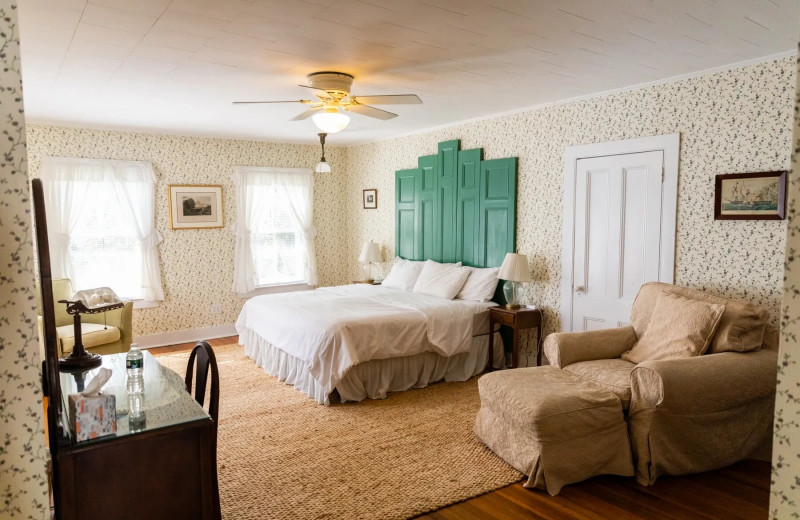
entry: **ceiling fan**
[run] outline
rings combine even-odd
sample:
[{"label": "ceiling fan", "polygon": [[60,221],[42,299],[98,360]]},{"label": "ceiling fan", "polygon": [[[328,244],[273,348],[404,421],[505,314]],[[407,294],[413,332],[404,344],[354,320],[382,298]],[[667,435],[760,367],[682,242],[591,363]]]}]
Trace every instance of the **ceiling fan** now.
[{"label": "ceiling fan", "polygon": [[311,116],[315,124],[322,132],[333,133],[343,130],[349,123],[349,117],[345,112],[351,112],[382,120],[393,119],[397,114],[370,106],[374,104],[380,105],[397,104],[421,104],[422,100],[414,94],[356,96],[351,94],[350,91],[354,77],[349,74],[338,72],[323,71],[309,74],[307,77],[311,85],[298,85],[313,90],[317,100],[269,101],[237,101],[233,104],[301,103],[311,107],[291,120],[295,121],[304,120]]}]

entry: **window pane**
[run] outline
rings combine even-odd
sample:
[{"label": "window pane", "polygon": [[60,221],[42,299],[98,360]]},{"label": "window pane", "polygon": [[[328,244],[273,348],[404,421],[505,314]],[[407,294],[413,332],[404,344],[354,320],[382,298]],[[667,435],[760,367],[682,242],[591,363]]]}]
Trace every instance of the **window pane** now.
[{"label": "window pane", "polygon": [[92,183],[89,199],[91,203],[84,210],[72,236],[71,257],[75,277],[76,291],[104,286],[111,287],[120,297],[128,299],[142,299],[142,254],[135,237],[130,235],[129,226],[124,222],[122,211],[118,206],[112,187],[103,183]]},{"label": "window pane", "polygon": [[306,262],[305,247],[299,237],[300,232],[288,202],[275,187],[256,186],[252,188],[256,199],[262,204],[259,221],[252,224],[251,248],[256,275],[257,286],[305,282],[305,266]]}]

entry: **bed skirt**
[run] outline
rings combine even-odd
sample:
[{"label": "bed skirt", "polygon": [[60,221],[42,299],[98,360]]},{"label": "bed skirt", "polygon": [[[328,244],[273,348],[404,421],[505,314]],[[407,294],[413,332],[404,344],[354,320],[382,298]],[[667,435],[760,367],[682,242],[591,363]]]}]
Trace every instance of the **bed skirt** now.
[{"label": "bed skirt", "polygon": [[[342,402],[385,398],[388,392],[403,391],[413,388],[421,388],[438,381],[464,381],[484,371],[489,336],[485,335],[473,337],[470,351],[450,357],[443,357],[434,353],[423,353],[411,356],[368,361],[352,367],[336,387]],[[243,345],[245,354],[267,373],[294,387],[319,403],[329,405],[330,394],[311,376],[307,363],[286,353],[263,339],[250,329],[245,329],[245,334],[239,336],[239,343]],[[503,367],[504,359],[503,343],[499,333],[495,333],[494,344],[493,367]]]}]

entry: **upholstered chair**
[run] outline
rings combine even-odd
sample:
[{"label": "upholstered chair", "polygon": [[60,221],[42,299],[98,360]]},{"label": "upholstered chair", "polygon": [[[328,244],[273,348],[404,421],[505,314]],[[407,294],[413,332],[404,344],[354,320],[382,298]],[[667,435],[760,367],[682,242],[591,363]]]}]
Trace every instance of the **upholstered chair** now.
[{"label": "upholstered chair", "polygon": [[[579,376],[589,384],[608,389],[618,396],[625,409],[638,483],[652,485],[659,475],[680,475],[717,469],[748,458],[770,461],[777,369],[778,329],[767,325],[769,313],[755,305],[717,297],[697,290],[660,283],[648,283],[641,288],[633,305],[630,325],[618,328],[575,333],[552,333],[545,341],[544,350],[550,364]],[[659,298],[669,301],[663,294],[704,302],[717,309],[718,320],[706,337],[708,349],[696,356],[665,359],[648,359],[637,363],[624,359],[623,354],[632,350],[648,329],[673,321],[677,326],[694,318],[672,313],[660,303],[661,316],[652,316]],[[724,305],[721,313],[715,305]]]},{"label": "upholstered chair", "polygon": [[[133,302],[126,302],[123,308],[96,314],[81,314],[82,334],[82,339],[84,346],[90,353],[107,354],[127,352],[132,341],[132,316]],[[69,279],[56,279],[52,281],[57,338],[57,343],[60,356],[68,355],[72,350],[75,343],[73,317],[66,312],[66,305],[58,302],[72,297],[74,292]]]}]

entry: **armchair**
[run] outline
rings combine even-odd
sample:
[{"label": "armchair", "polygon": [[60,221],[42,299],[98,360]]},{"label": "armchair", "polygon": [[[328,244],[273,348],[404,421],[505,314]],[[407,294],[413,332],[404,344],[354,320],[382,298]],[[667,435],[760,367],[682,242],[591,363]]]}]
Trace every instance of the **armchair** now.
[{"label": "armchair", "polygon": [[[96,314],[81,314],[83,344],[88,351],[100,354],[127,352],[132,341],[132,316],[133,302],[126,302],[123,308]],[[52,283],[53,290],[55,318],[59,356],[64,356],[71,352],[75,343],[73,323],[73,318],[66,311],[66,306],[58,301],[71,298],[74,292],[69,279],[54,279]]]},{"label": "armchair", "polygon": [[[686,288],[650,282],[642,287],[634,303],[629,326],[588,332],[551,334],[545,341],[544,351],[551,364],[613,392],[619,397],[626,415],[638,483],[652,485],[660,475],[678,475],[718,469],[744,459],[770,460],[777,370],[777,329],[766,326],[768,314],[757,306],[720,298]],[[646,329],[657,296],[661,291],[699,300],[726,305],[707,354],[688,358],[643,361],[637,365],[619,357],[634,346]]]}]

